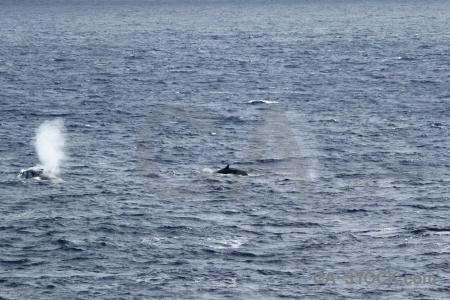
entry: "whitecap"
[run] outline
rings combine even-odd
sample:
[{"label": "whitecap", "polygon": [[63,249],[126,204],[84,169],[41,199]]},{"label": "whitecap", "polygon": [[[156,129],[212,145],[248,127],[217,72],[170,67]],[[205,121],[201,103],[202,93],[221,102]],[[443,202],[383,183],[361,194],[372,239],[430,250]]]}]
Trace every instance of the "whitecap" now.
[{"label": "whitecap", "polygon": [[277,101],[263,100],[253,100],[246,102],[249,104],[275,104],[279,103]]}]

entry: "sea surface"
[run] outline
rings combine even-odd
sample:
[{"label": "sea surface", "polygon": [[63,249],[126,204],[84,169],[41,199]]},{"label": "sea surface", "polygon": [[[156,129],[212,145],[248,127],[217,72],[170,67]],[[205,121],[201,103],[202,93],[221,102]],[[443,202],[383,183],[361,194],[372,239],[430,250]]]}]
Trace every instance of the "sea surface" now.
[{"label": "sea surface", "polygon": [[[0,11],[0,299],[450,299],[450,1],[306,1],[163,1],[149,0],[117,1],[1,0]],[[44,121],[64,121],[66,141],[59,182],[18,178],[19,171],[40,164],[34,144],[37,129]],[[228,165],[249,172],[249,176],[222,175],[214,172]]]}]

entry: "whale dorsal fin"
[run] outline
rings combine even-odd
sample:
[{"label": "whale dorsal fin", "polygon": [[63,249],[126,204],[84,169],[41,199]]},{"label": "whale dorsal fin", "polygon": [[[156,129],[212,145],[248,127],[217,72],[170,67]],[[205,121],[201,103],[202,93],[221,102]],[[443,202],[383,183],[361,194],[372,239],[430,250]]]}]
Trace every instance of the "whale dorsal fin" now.
[{"label": "whale dorsal fin", "polygon": [[229,169],[229,163],[225,168],[225,169]]}]

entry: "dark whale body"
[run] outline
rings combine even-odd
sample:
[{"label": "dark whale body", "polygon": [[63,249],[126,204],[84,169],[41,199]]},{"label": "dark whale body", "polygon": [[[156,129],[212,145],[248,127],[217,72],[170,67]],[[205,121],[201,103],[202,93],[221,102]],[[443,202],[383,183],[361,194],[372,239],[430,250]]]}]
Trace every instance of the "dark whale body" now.
[{"label": "dark whale body", "polygon": [[237,169],[230,168],[228,164],[226,167],[218,171],[217,172],[217,173],[224,174],[234,174],[239,175],[246,176],[249,174],[244,171]]},{"label": "dark whale body", "polygon": [[18,177],[21,178],[29,179],[32,178],[36,178],[42,180],[50,180],[56,178],[56,177],[50,174],[44,172],[44,169],[40,167],[34,167],[24,170],[22,170]]},{"label": "dark whale body", "polygon": [[33,168],[29,168],[31,169],[24,170],[20,175],[21,178],[32,178],[41,176],[43,172],[43,169]]}]

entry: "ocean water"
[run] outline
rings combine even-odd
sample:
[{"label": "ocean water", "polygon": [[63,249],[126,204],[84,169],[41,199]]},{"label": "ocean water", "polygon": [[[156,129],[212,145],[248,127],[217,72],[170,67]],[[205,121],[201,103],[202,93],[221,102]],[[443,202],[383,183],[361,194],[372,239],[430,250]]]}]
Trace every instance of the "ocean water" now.
[{"label": "ocean water", "polygon": [[[448,1],[228,1],[38,1],[1,1],[0,6],[0,299],[445,299],[450,295],[450,203],[450,35],[448,24],[450,5]],[[18,178],[19,171],[40,164],[34,142],[40,124],[56,120],[64,121],[65,155],[57,181]],[[220,175],[214,172],[227,165],[247,171],[249,176]]]}]

